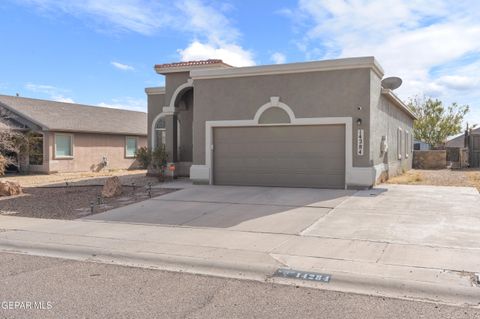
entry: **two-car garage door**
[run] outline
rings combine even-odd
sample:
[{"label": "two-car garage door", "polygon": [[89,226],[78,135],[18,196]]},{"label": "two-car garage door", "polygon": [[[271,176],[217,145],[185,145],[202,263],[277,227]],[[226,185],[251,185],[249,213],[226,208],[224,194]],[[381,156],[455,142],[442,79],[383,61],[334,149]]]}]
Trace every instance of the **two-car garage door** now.
[{"label": "two-car garage door", "polygon": [[307,125],[301,126],[287,125],[280,126],[224,127],[218,127],[213,129],[213,183],[220,185],[247,185],[297,187],[339,188],[345,188],[345,125]]}]

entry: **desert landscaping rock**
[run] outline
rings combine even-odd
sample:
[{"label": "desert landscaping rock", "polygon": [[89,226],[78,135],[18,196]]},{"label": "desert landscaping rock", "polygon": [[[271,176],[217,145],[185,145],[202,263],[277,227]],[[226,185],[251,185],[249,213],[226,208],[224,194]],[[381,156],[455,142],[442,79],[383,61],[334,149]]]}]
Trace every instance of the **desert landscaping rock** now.
[{"label": "desert landscaping rock", "polygon": [[158,183],[158,179],[155,177],[146,177],[147,170],[116,170],[114,171],[86,172],[65,173],[67,172],[51,174],[27,174],[11,175],[7,177],[0,177],[0,180],[6,180],[18,182],[23,187],[33,187],[51,185],[65,186],[67,181],[69,185],[104,185],[106,179],[112,176],[117,176],[121,179],[122,185],[130,185],[133,183],[138,186],[144,186],[150,183],[151,185]]},{"label": "desert landscaping rock", "polygon": [[[129,201],[121,201],[117,198],[101,198],[101,204],[97,204],[98,198],[102,190],[102,186],[83,186],[81,187],[61,187],[45,188],[39,187],[25,188],[22,195],[6,197],[0,197],[0,215],[9,215],[27,217],[54,219],[64,219],[69,220],[87,216],[92,214],[90,204],[94,203],[94,214],[133,203],[142,201],[149,198],[145,188],[141,187],[137,188],[135,194],[128,192]],[[152,197],[159,196],[174,191],[173,189],[157,188],[151,190]]]},{"label": "desert landscaping rock", "polygon": [[10,181],[0,181],[0,196],[9,196],[18,195],[22,194],[22,189],[19,183]]},{"label": "desert landscaping rock", "polygon": [[111,177],[106,180],[102,190],[102,196],[106,198],[116,197],[121,195],[122,193],[122,185],[120,180],[118,176],[115,176]]}]

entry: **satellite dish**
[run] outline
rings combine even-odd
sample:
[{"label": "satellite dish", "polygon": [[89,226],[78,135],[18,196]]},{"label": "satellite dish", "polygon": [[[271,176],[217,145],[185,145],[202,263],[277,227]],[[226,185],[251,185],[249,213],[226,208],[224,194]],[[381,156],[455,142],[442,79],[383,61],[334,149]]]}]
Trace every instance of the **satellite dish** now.
[{"label": "satellite dish", "polygon": [[402,79],[398,77],[390,77],[383,79],[381,82],[382,87],[386,89],[394,90],[400,87],[402,83]]}]

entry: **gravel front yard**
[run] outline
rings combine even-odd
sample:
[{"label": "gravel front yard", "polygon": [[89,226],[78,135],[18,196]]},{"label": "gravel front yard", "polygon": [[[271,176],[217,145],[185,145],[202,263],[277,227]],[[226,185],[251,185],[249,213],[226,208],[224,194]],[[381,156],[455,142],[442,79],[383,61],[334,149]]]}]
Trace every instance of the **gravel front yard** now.
[{"label": "gravel front yard", "polygon": [[[149,198],[148,194],[145,187],[136,187],[134,192],[132,187],[123,187],[123,194],[118,197],[101,199],[102,203],[97,205],[97,197],[101,192],[102,186],[83,186],[81,187],[62,187],[48,188],[36,187],[24,188],[24,195],[9,197],[0,197],[0,214],[27,217],[62,219],[74,219],[86,216],[92,214],[91,210],[90,203],[94,202],[94,210],[93,214],[145,200]],[[173,191],[175,189],[158,188],[151,188],[151,194],[153,198]]]},{"label": "gravel front yard", "polygon": [[0,177],[0,181],[5,180],[18,182],[23,187],[31,187],[49,185],[63,185],[67,182],[72,185],[103,185],[106,179],[112,176],[118,176],[120,179],[123,185],[130,185],[133,181],[137,185],[145,185],[150,182],[152,185],[158,183],[157,179],[153,177],[146,177],[146,170],[116,170],[112,171],[90,172],[61,173],[47,174],[10,175]]},{"label": "gravel front yard", "polygon": [[[8,197],[0,197],[0,214],[27,217],[62,219],[74,219],[97,213],[149,199],[146,185],[155,185],[159,183],[158,178],[146,176],[146,170],[118,170],[114,171],[69,173],[60,173],[47,175],[41,174],[1,176],[0,181],[5,180],[19,182],[24,191],[23,195]],[[112,176],[118,176],[123,186],[123,194],[115,198],[101,198],[99,205],[98,198],[106,179]],[[176,190],[175,189],[161,188],[151,188],[151,196],[156,197]],[[95,203],[93,212],[91,212],[91,202]]]},{"label": "gravel front yard", "polygon": [[456,186],[475,187],[480,191],[480,169],[472,169],[452,170],[448,169],[436,170],[420,170],[412,169],[404,174],[389,179],[386,183],[393,184],[406,184],[448,186]]}]

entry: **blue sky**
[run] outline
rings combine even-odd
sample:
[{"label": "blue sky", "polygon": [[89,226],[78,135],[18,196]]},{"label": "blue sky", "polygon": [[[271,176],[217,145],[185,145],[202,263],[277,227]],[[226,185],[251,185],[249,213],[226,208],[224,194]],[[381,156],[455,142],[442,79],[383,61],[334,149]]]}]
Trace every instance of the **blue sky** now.
[{"label": "blue sky", "polygon": [[386,76],[400,76],[405,82],[397,92],[404,100],[417,95],[437,97],[448,103],[455,101],[472,106],[467,121],[480,124],[480,1],[459,1],[338,0],[234,1],[181,0],[177,1],[147,0],[5,0],[0,3],[0,44],[0,93],[50,99],[96,105],[146,110],[145,87],[163,85],[163,78],[153,72],[153,65],[159,63],[210,58],[220,58],[235,66],[283,63],[368,55],[376,55],[386,72]]}]

